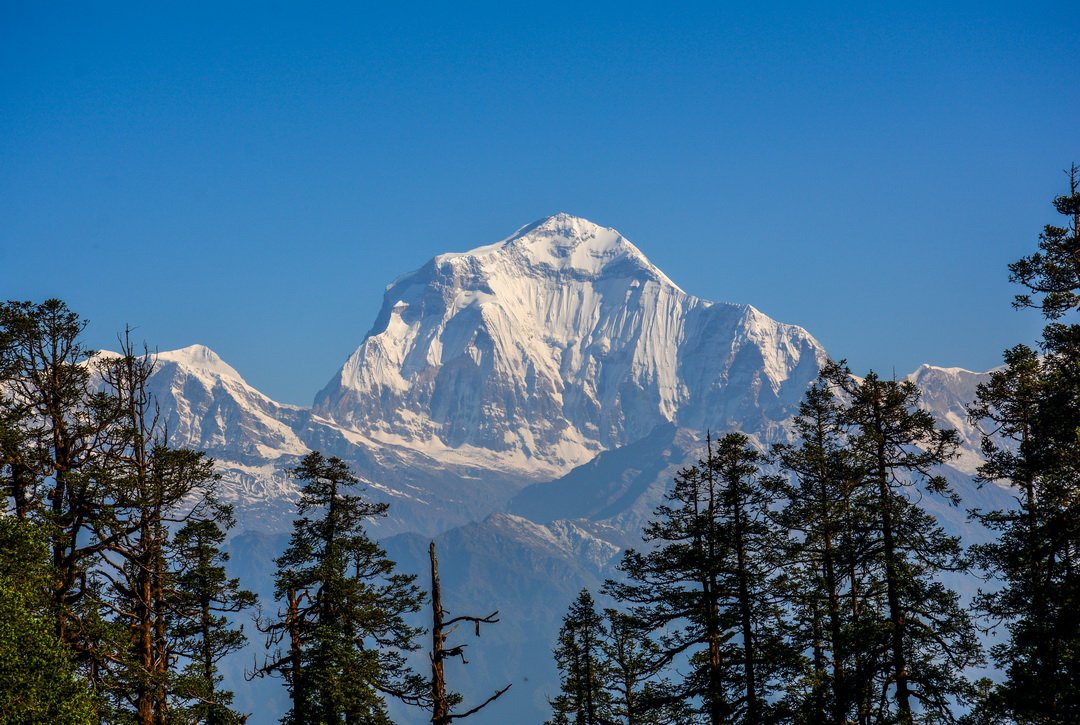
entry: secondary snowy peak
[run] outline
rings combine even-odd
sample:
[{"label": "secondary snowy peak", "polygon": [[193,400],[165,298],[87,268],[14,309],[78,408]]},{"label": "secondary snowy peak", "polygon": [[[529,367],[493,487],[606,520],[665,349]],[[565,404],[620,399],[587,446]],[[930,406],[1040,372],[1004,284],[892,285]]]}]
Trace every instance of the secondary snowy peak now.
[{"label": "secondary snowy peak", "polygon": [[919,388],[922,394],[920,403],[923,408],[932,413],[941,425],[954,429],[960,434],[961,444],[957,458],[951,465],[966,473],[974,474],[983,461],[981,454],[982,431],[969,417],[967,411],[975,400],[978,385],[989,381],[992,371],[976,372],[956,367],[949,368],[923,364],[917,370],[905,377]]},{"label": "secondary snowy peak", "polygon": [[561,473],[603,451],[644,437],[657,426],[673,422],[698,428],[740,428],[772,439],[776,425],[790,415],[826,354],[802,328],[777,323],[750,306],[711,303],[686,294],[618,232],[564,213],[527,226],[503,241],[458,254],[441,255],[390,285],[372,330],[315,402],[314,413],[372,440],[409,446],[434,454],[450,449],[495,452],[505,467],[537,475]]},{"label": "secondary snowy peak", "polygon": [[274,459],[282,455],[299,455],[308,451],[289,425],[304,415],[302,409],[277,403],[251,386],[229,365],[210,349],[199,344],[180,349],[158,353],[150,388],[161,408],[161,416],[173,444],[209,451],[213,456],[223,456],[239,461]]},{"label": "secondary snowy peak", "polygon": [[156,356],[157,363],[174,363],[193,371],[199,371],[214,377],[244,381],[239,373],[212,350],[202,344],[197,344],[171,351],[160,352]]}]

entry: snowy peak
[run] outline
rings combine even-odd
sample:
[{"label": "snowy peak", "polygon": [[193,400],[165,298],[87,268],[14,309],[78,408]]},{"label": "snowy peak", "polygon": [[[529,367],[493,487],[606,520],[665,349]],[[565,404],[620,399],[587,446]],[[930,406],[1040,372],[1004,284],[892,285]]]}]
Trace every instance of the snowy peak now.
[{"label": "snowy peak", "polygon": [[155,356],[159,363],[175,363],[191,370],[209,374],[214,377],[230,379],[243,382],[243,379],[237,371],[227,363],[211,349],[201,344],[197,344],[171,351],[160,352]]},{"label": "snowy peak", "polygon": [[772,439],[776,425],[790,416],[826,354],[803,329],[778,323],[747,305],[713,304],[684,293],[619,232],[577,217],[560,213],[523,228],[502,241],[461,253],[441,255],[387,287],[383,307],[370,332],[337,375],[315,399],[314,414],[373,440],[423,449],[436,457],[448,449],[488,451],[501,458],[507,468],[532,475],[559,474],[605,450],[643,438],[658,425],[674,423],[700,428],[739,428]]},{"label": "snowy peak", "polygon": [[236,370],[210,349],[200,344],[178,349],[156,354],[156,368],[150,386],[162,409],[162,418],[173,444],[205,450],[216,456],[224,456],[234,460],[272,459],[282,455],[300,455],[308,450],[290,427],[304,416],[298,408],[277,403],[248,384]]},{"label": "snowy peak", "polygon": [[564,213],[559,213],[521,228],[502,242],[479,247],[467,252],[439,255],[433,261],[436,267],[449,263],[465,266],[478,265],[491,271],[518,272],[546,275],[568,275],[583,278],[596,278],[602,275],[622,274],[639,275],[677,288],[640,250],[613,228],[603,227],[583,218]]},{"label": "snowy peak", "polygon": [[967,410],[976,398],[978,385],[989,381],[992,371],[976,372],[956,367],[941,367],[924,364],[904,379],[914,383],[922,393],[920,406],[933,414],[940,424],[956,430],[960,435],[962,444],[953,466],[966,473],[974,474],[983,461],[980,451],[982,432],[976,423],[969,418]]}]

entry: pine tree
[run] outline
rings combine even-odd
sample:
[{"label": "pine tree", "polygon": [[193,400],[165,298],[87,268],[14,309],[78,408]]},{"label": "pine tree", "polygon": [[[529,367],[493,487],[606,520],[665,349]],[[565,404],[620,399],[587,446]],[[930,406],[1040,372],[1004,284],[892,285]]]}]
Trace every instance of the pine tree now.
[{"label": "pine tree", "polygon": [[629,582],[609,581],[604,588],[618,600],[630,604],[633,616],[649,631],[661,631],[661,662],[670,663],[688,655],[691,671],[684,681],[673,683],[671,701],[696,702],[710,723],[764,723],[781,717],[773,696],[793,666],[794,656],[779,633],[781,616],[776,589],[776,554],[780,549],[782,533],[771,518],[770,509],[777,501],[778,483],[759,475],[764,456],[752,447],[744,434],[730,433],[707,447],[707,457],[697,465],[680,471],[667,498],[645,530],[644,539],[657,545],[646,553],[628,550],[619,566],[628,576]]},{"label": "pine tree", "polygon": [[169,546],[172,526],[199,518],[208,502],[209,488],[215,480],[212,461],[197,451],[170,448],[158,426],[157,409],[146,387],[155,367],[151,354],[134,355],[129,338],[121,340],[122,354],[101,362],[100,373],[104,387],[116,398],[123,413],[116,438],[120,441],[109,457],[88,467],[101,490],[106,491],[107,514],[97,517],[89,524],[102,557],[92,576],[105,582],[100,600],[115,627],[122,627],[127,637],[111,651],[99,653],[100,667],[109,672],[107,688],[118,712],[130,708],[138,722],[147,725],[168,720],[175,657],[169,627],[179,605],[179,596],[173,587]]},{"label": "pine tree", "polygon": [[1040,310],[1047,319],[1056,320],[1080,306],[1080,215],[1080,167],[1073,163],[1068,172],[1070,189],[1068,194],[1057,197],[1052,201],[1056,211],[1070,219],[1072,226],[1046,225],[1040,237],[1039,251],[1009,265],[1010,280],[1027,288],[1029,292],[1016,295],[1013,305],[1018,308],[1032,307]]},{"label": "pine tree", "polygon": [[848,448],[862,477],[859,483],[868,498],[884,604],[878,624],[886,641],[875,667],[877,704],[873,719],[894,718],[901,724],[953,721],[953,704],[967,700],[972,689],[963,676],[963,670],[980,662],[981,653],[973,627],[956,594],[945,587],[938,578],[943,571],[965,572],[969,567],[957,538],[947,536],[933,517],[914,504],[916,483],[921,483],[931,493],[955,502],[956,496],[943,477],[933,471],[952,456],[957,445],[957,433],[936,428],[932,415],[918,408],[920,392],[912,382],[884,381],[872,372],[859,382],[843,363],[826,365],[821,375],[845,401],[842,414]]},{"label": "pine tree", "polygon": [[672,687],[670,681],[659,677],[661,654],[660,646],[650,634],[643,630],[633,616],[608,607],[603,616],[604,637],[601,642],[602,669],[608,673],[603,684],[609,702],[610,722],[628,725],[681,725],[692,722],[692,714],[682,701],[671,697]]},{"label": "pine tree", "polygon": [[597,725],[611,720],[610,699],[604,684],[610,680],[609,665],[602,649],[604,640],[610,636],[602,618],[596,611],[594,600],[587,589],[583,589],[569,608],[564,618],[553,653],[561,678],[561,692],[551,703],[555,718],[581,725]]},{"label": "pine tree", "polygon": [[977,562],[1003,586],[980,593],[975,605],[991,627],[1003,623],[1010,637],[990,650],[996,664],[1007,672],[1005,682],[985,694],[979,715],[988,718],[1008,718],[1017,722],[1068,723],[1080,721],[1080,622],[1075,614],[1080,605],[1080,578],[1076,564],[1080,551],[1080,325],[1056,322],[1080,306],[1080,169],[1074,164],[1069,171],[1069,193],[1054,199],[1054,207],[1072,223],[1064,226],[1047,225],[1040,237],[1039,251],[1010,265],[1011,280],[1027,287],[1028,293],[1017,295],[1014,306],[1038,308],[1049,322],[1043,331],[1042,356],[1022,344],[1005,352],[1005,366],[980,387],[970,414],[986,428],[983,446],[986,462],[980,469],[982,480],[1008,483],[1017,490],[1017,509],[972,512],[974,517],[1000,534],[998,540],[976,548]]},{"label": "pine tree", "polygon": [[172,582],[175,602],[169,626],[172,656],[182,658],[186,665],[176,678],[172,694],[177,703],[173,710],[184,710],[185,718],[209,725],[226,725],[243,722],[245,718],[230,708],[234,693],[219,688],[222,678],[218,671],[218,662],[224,657],[243,648],[247,640],[242,628],[232,627],[226,615],[256,606],[255,594],[241,588],[238,578],[227,578],[224,566],[229,556],[220,549],[225,539],[224,530],[235,525],[230,506],[216,506],[213,519],[194,519],[187,522],[176,534],[169,546],[175,569]]},{"label": "pine tree", "polygon": [[99,645],[91,640],[91,625],[83,619],[96,616],[87,610],[90,575],[103,544],[91,538],[91,524],[110,513],[106,491],[88,470],[91,463],[101,469],[117,442],[114,431],[122,414],[117,398],[95,389],[92,378],[93,356],[80,339],[87,323],[59,300],[51,299],[41,303],[9,301],[0,305],[0,437],[6,491],[16,517],[40,520],[48,526],[52,564],[55,574],[50,602],[57,635],[64,644],[72,647],[83,664],[94,658]]},{"label": "pine tree", "polygon": [[260,627],[268,636],[268,646],[276,649],[256,674],[277,674],[285,678],[293,702],[286,723],[389,723],[383,696],[387,694],[412,704],[425,704],[430,684],[407,668],[403,652],[417,648],[413,641],[420,631],[404,622],[405,615],[418,611],[423,598],[412,577],[394,572],[394,564],[364,530],[364,519],[386,515],[387,505],[367,502],[345,491],[358,483],[343,461],[314,452],[303,459],[293,473],[303,486],[289,546],[277,561],[275,596],[285,605],[275,620],[262,622]]},{"label": "pine tree", "polygon": [[786,503],[779,519],[793,535],[785,549],[784,595],[794,621],[790,631],[794,646],[810,655],[801,676],[790,685],[790,706],[798,722],[839,724],[865,719],[870,711],[868,653],[881,645],[873,615],[880,609],[880,578],[872,539],[868,535],[873,507],[852,452],[848,450],[842,407],[826,382],[820,380],[809,389],[793,423],[797,443],[774,446],[773,454],[783,469],[792,475],[793,484],[785,488]]}]

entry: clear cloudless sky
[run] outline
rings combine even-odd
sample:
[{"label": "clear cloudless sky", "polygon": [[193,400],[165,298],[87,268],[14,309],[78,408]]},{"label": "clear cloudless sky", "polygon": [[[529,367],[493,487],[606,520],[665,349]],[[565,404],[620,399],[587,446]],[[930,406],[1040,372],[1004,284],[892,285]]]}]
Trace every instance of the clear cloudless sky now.
[{"label": "clear cloudless sky", "polygon": [[1038,316],[1011,310],[1006,263],[1034,250],[1042,225],[1060,220],[1048,202],[1067,188],[1062,169],[1080,158],[1080,19],[1075,2],[697,3],[286,3],[104,3],[3,0],[0,4],[0,299],[61,298],[90,321],[89,344],[109,349],[126,323],[158,350],[203,343],[217,351],[255,386],[282,402],[308,404],[371,327],[386,284],[437,254],[490,243],[537,219],[562,210],[620,230],[686,291],[708,299],[750,303],[776,319],[805,327],[857,372],[907,373],[923,362],[981,370],[998,364],[1002,349],[1038,336]]}]

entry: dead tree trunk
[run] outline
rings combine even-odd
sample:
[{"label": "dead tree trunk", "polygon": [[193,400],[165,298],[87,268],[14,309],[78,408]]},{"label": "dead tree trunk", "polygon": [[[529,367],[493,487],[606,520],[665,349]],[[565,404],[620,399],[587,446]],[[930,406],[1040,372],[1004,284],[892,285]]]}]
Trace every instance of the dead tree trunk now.
[{"label": "dead tree trunk", "polygon": [[447,635],[455,630],[459,623],[465,621],[474,623],[476,636],[479,636],[481,623],[492,624],[498,622],[496,611],[485,617],[478,617],[463,615],[446,620],[447,612],[442,607],[440,582],[435,542],[431,541],[429,548],[429,555],[431,568],[432,636],[432,649],[430,655],[432,671],[431,688],[433,714],[431,721],[434,725],[449,725],[453,720],[465,718],[477,712],[498,698],[510,688],[510,684],[497,691],[481,704],[467,711],[460,713],[451,712],[454,703],[445,686],[444,660],[449,657],[460,657],[463,664],[467,664],[463,654],[464,645],[447,648],[446,643]]}]

